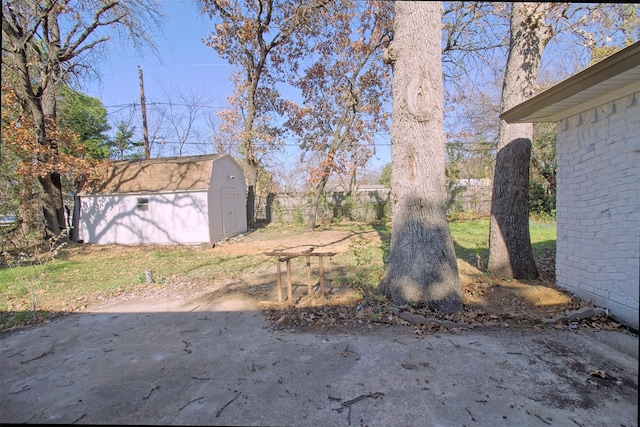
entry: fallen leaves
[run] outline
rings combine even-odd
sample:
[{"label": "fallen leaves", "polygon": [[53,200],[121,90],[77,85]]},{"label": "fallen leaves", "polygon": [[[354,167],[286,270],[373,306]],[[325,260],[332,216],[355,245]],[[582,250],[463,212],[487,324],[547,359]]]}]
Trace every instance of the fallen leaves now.
[{"label": "fallen leaves", "polygon": [[[342,300],[311,298],[302,298],[292,307],[270,303],[261,307],[267,318],[273,322],[274,329],[306,329],[333,330],[365,330],[392,325],[407,326],[412,328],[417,338],[442,331],[458,333],[464,330],[485,327],[510,328],[522,328],[538,330],[548,327],[570,330],[585,328],[605,330],[619,330],[625,327],[603,314],[589,318],[568,321],[562,320],[554,324],[544,324],[542,320],[552,318],[562,313],[580,310],[588,304],[557,287],[551,280],[540,280],[529,283],[515,280],[497,282],[488,276],[478,277],[462,270],[460,278],[464,293],[464,308],[462,312],[450,315],[434,312],[419,306],[395,306],[392,301],[382,298],[348,298],[348,294],[357,295],[356,287],[352,284],[342,284],[335,292],[342,295]],[[555,258],[549,257],[548,262],[553,264]]]},{"label": "fallen leaves", "polygon": [[557,329],[568,330],[574,330],[582,328],[609,331],[624,331],[625,326],[609,317],[605,314],[601,314],[591,318],[581,319],[577,321],[566,322],[560,321],[556,322],[553,326]]},{"label": "fallen leaves", "polygon": [[[374,305],[367,305],[365,301],[335,305],[315,305],[307,306],[303,303],[292,307],[285,304],[261,304],[262,311],[271,323],[274,330],[320,330],[325,331],[338,330],[342,331],[355,330],[365,331],[391,325],[412,327],[416,338],[443,331],[455,334],[467,329],[490,327],[505,328],[525,328],[535,330],[541,330],[546,327],[571,330],[586,328],[605,330],[619,330],[625,327],[602,314],[595,317],[569,322],[562,321],[549,325],[543,323],[539,311],[524,310],[517,312],[510,311],[506,313],[487,311],[473,307],[466,306],[461,313],[447,315],[431,311],[425,308],[410,306],[395,307],[390,300],[383,303],[378,302]],[[559,307],[555,312],[560,312]]]},{"label": "fallen leaves", "polygon": [[606,379],[607,377],[606,373],[604,371],[596,369],[591,369],[587,372],[592,376],[596,376],[599,377],[603,379]]}]

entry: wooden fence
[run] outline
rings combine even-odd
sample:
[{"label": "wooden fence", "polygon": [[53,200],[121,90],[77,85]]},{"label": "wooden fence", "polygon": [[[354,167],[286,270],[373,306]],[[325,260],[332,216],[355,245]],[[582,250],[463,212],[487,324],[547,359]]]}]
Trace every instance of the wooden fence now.
[{"label": "wooden fence", "polygon": [[[363,221],[369,221],[382,220],[390,217],[390,189],[376,189],[374,190],[362,190],[352,193],[349,197],[345,192],[337,191],[330,191],[325,194],[318,206],[318,223],[324,223],[340,219]],[[256,214],[258,221],[269,222],[291,222],[306,223],[310,206],[311,196],[303,193],[276,193],[260,199]],[[468,212],[480,214],[486,214],[490,213],[491,188],[487,186],[467,185],[457,187],[452,191],[448,191],[447,207],[449,212]]]}]

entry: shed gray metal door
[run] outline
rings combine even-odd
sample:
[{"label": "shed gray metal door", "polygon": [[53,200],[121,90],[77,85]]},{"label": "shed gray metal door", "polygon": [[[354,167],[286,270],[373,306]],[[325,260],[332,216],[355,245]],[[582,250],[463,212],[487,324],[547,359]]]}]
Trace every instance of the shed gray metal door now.
[{"label": "shed gray metal door", "polygon": [[221,193],[222,201],[221,199],[222,217],[221,215],[223,236],[225,237],[238,232],[238,227],[235,209],[236,203],[236,194],[235,190],[225,189],[221,189]]}]

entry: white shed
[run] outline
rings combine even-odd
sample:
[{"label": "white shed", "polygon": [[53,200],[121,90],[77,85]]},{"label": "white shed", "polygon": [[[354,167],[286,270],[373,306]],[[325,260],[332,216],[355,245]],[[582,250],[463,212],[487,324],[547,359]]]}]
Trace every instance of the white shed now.
[{"label": "white shed", "polygon": [[247,231],[245,182],[242,169],[231,156],[225,154],[151,159],[115,162],[109,170],[108,178],[99,186],[79,193],[76,200],[78,240],[89,243],[106,244],[190,244],[214,242]]},{"label": "white shed", "polygon": [[500,117],[509,122],[557,122],[557,236],[556,279],[558,285],[595,304],[609,309],[611,315],[637,329],[639,324],[640,252],[640,42],[637,42],[506,112]]}]

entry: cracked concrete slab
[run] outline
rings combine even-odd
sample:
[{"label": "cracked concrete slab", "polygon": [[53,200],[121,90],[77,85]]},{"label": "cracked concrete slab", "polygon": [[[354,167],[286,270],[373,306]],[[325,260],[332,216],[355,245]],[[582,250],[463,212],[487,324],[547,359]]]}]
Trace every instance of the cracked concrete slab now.
[{"label": "cracked concrete slab", "polygon": [[484,328],[456,333],[440,333],[417,339],[409,327],[380,325],[367,334],[321,333],[273,331],[255,306],[230,297],[222,300],[150,306],[146,311],[125,304],[58,318],[47,324],[0,336],[0,421],[4,423],[149,424],[193,425],[257,425],[480,426],[546,426],[638,425],[638,337],[632,334],[591,330],[568,331],[548,329],[541,332],[500,328]]}]

